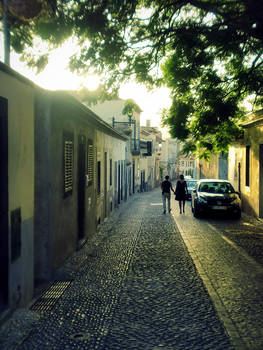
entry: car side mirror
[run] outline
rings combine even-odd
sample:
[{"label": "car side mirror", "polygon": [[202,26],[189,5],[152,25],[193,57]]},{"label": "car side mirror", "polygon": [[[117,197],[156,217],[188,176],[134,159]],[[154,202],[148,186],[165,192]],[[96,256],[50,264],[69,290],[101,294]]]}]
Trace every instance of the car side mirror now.
[{"label": "car side mirror", "polygon": [[196,189],[193,189],[192,192],[195,193],[196,193]]},{"label": "car side mirror", "polygon": [[239,197],[241,200],[241,196],[240,192],[237,191],[235,192]]}]

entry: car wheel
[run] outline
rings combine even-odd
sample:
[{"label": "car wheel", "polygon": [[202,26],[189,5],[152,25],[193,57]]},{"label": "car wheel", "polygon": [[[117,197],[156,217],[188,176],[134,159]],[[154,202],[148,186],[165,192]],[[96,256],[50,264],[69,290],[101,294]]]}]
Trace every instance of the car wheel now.
[{"label": "car wheel", "polygon": [[239,210],[236,214],[235,212],[234,218],[237,220],[239,220],[241,217],[241,210]]},{"label": "car wheel", "polygon": [[193,214],[195,218],[198,218],[200,215],[199,210],[194,207],[193,208]]}]

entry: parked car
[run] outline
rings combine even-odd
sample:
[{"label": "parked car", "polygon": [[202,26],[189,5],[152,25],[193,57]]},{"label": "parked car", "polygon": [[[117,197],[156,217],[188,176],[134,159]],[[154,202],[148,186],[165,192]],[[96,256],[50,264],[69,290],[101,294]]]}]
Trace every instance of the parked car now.
[{"label": "parked car", "polygon": [[187,199],[190,200],[191,200],[192,194],[192,190],[194,189],[197,182],[197,181],[198,180],[194,179],[190,178],[192,179],[185,179],[185,180],[187,184]]},{"label": "parked car", "polygon": [[235,190],[230,182],[225,180],[211,179],[203,179],[197,181],[195,189],[192,192],[192,196],[191,205],[193,214],[195,217],[199,217],[201,213],[222,212],[231,214],[234,218],[239,219],[241,216],[241,202],[239,193],[235,191]]}]

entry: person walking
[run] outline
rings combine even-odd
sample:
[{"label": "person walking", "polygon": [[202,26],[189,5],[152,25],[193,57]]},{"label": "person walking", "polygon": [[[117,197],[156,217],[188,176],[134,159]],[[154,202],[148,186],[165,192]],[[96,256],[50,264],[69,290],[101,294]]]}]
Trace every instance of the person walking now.
[{"label": "person walking", "polygon": [[176,194],[175,199],[179,201],[179,204],[180,214],[182,214],[182,208],[183,210],[183,214],[185,211],[184,212],[185,206],[185,202],[187,195],[187,184],[185,180],[184,179],[184,175],[180,175],[176,185],[175,196]]},{"label": "person walking", "polygon": [[163,208],[163,214],[166,214],[166,200],[167,202],[167,207],[169,213],[171,210],[170,202],[171,196],[171,189],[174,193],[174,190],[172,184],[169,180],[169,175],[165,176],[165,180],[161,183],[162,194]]}]

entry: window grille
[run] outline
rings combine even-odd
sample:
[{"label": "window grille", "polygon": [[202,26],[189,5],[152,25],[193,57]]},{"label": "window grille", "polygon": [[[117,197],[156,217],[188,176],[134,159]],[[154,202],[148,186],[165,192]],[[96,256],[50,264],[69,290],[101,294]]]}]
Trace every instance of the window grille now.
[{"label": "window grille", "polygon": [[73,186],[73,139],[74,138],[70,139],[66,136],[64,136],[64,195],[66,196],[72,194]]},{"label": "window grille", "polygon": [[88,146],[87,155],[87,161],[88,167],[87,171],[88,177],[88,185],[91,185],[93,181],[94,175],[94,151],[93,142],[92,140],[88,140],[88,143],[87,148]]}]

